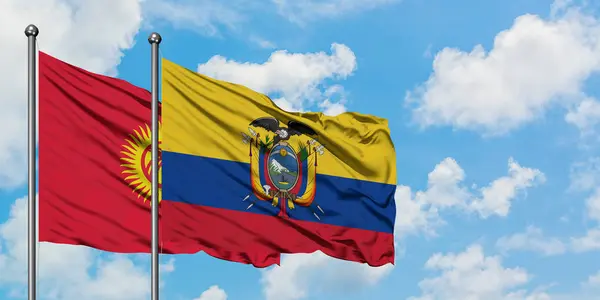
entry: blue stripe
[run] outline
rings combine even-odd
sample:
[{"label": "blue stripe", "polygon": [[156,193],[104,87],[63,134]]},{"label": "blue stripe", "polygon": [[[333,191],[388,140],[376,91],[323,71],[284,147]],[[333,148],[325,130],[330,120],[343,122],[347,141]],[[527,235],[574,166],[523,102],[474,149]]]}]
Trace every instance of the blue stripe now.
[{"label": "blue stripe", "polygon": [[[250,163],[237,162],[189,155],[174,152],[162,151],[162,193],[164,201],[174,201],[254,213],[276,216],[279,211],[279,205],[273,207],[270,203],[258,200],[253,196],[250,183]],[[395,185],[385,184],[318,174],[315,200],[311,208],[297,206],[294,210],[287,210],[288,215],[294,219],[362,229],[388,233],[393,233],[394,222],[396,211],[394,199]],[[252,208],[246,209],[252,201],[256,201]],[[315,217],[313,212],[317,212],[320,220]],[[247,195],[251,195],[249,199],[242,201]],[[323,208],[324,214],[315,206]]]}]

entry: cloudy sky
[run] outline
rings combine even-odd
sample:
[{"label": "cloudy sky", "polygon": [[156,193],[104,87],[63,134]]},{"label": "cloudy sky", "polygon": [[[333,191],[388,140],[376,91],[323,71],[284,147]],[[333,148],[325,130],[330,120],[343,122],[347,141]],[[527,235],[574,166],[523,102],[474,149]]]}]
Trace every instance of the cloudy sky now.
[{"label": "cloudy sky", "polygon": [[[150,88],[148,34],[156,30],[163,35],[162,55],[184,66],[220,79],[241,83],[271,96],[285,110],[323,111],[329,115],[351,110],[388,118],[396,148],[398,173],[396,234],[397,264],[374,268],[332,259],[319,253],[285,256],[280,267],[262,269],[218,260],[203,254],[161,257],[162,300],[332,300],[395,299],[488,300],[597,299],[600,294],[600,50],[600,6],[593,1],[545,0],[228,0],[4,0],[0,2],[0,133],[0,300],[22,298],[26,290],[26,39],[22,30],[31,22],[40,27],[39,46],[43,51],[94,72],[117,76],[142,87]],[[149,258],[144,255],[113,255],[83,247],[40,244],[40,299],[123,300],[149,299]]]}]

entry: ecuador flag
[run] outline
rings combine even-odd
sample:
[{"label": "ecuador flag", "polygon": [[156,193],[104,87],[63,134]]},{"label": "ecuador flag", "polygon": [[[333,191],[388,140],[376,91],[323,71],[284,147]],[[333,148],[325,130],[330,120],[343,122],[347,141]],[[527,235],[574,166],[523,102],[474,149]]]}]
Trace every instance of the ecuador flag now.
[{"label": "ecuador flag", "polygon": [[394,262],[393,227],[396,212],[394,198],[396,180],[395,153],[386,120],[372,116],[355,113],[345,113],[333,118],[319,113],[290,113],[279,108],[266,96],[242,86],[209,78],[164,59],[162,63],[162,180],[161,225],[162,235],[174,247],[188,252],[203,251],[218,258],[265,267],[279,262],[280,253],[308,253],[319,250],[332,257],[378,266]]}]

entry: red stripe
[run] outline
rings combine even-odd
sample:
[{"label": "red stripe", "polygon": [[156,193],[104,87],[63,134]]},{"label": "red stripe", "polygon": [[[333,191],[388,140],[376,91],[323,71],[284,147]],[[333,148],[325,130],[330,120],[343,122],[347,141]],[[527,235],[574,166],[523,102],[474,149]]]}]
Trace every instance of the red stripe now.
[{"label": "red stripe", "polygon": [[[280,263],[279,253],[311,253],[319,250],[331,257],[368,264],[375,267],[394,262],[393,234],[295,220],[278,218],[250,213],[188,204],[162,200],[161,205],[160,235],[170,239],[160,238],[161,253],[172,254],[192,254],[202,251],[214,257],[229,261],[248,264],[261,268]],[[147,239],[133,244],[131,239],[94,241],[95,235],[90,235],[84,240],[69,234],[70,230],[64,227],[57,231],[46,232],[44,241],[63,244],[86,245],[106,251],[122,253],[149,253],[149,244]],[[150,229],[149,219],[142,226]]]},{"label": "red stripe", "polygon": [[278,253],[310,253],[320,250],[327,255],[341,259],[365,263],[375,267],[394,262],[394,240],[392,234],[296,220],[279,218],[247,212],[236,211],[163,200],[161,204],[161,211],[164,217],[161,223],[161,229],[164,235],[173,238],[165,243],[165,252],[192,253],[203,251],[210,255],[232,261],[251,264],[257,267],[265,267],[279,262]]}]

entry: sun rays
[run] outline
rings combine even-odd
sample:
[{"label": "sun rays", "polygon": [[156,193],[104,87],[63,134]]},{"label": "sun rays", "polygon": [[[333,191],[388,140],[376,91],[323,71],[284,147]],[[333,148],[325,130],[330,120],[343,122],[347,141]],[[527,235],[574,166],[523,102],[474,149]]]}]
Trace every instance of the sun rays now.
[{"label": "sun rays", "polygon": [[[145,126],[141,126],[125,139],[126,143],[122,145],[121,167],[124,169],[121,173],[125,176],[125,180],[132,188],[134,193],[137,193],[138,198],[143,198],[145,202],[149,200],[151,196],[151,130],[147,124]],[[159,154],[159,203],[162,195],[161,186],[161,168],[162,162]]]}]

